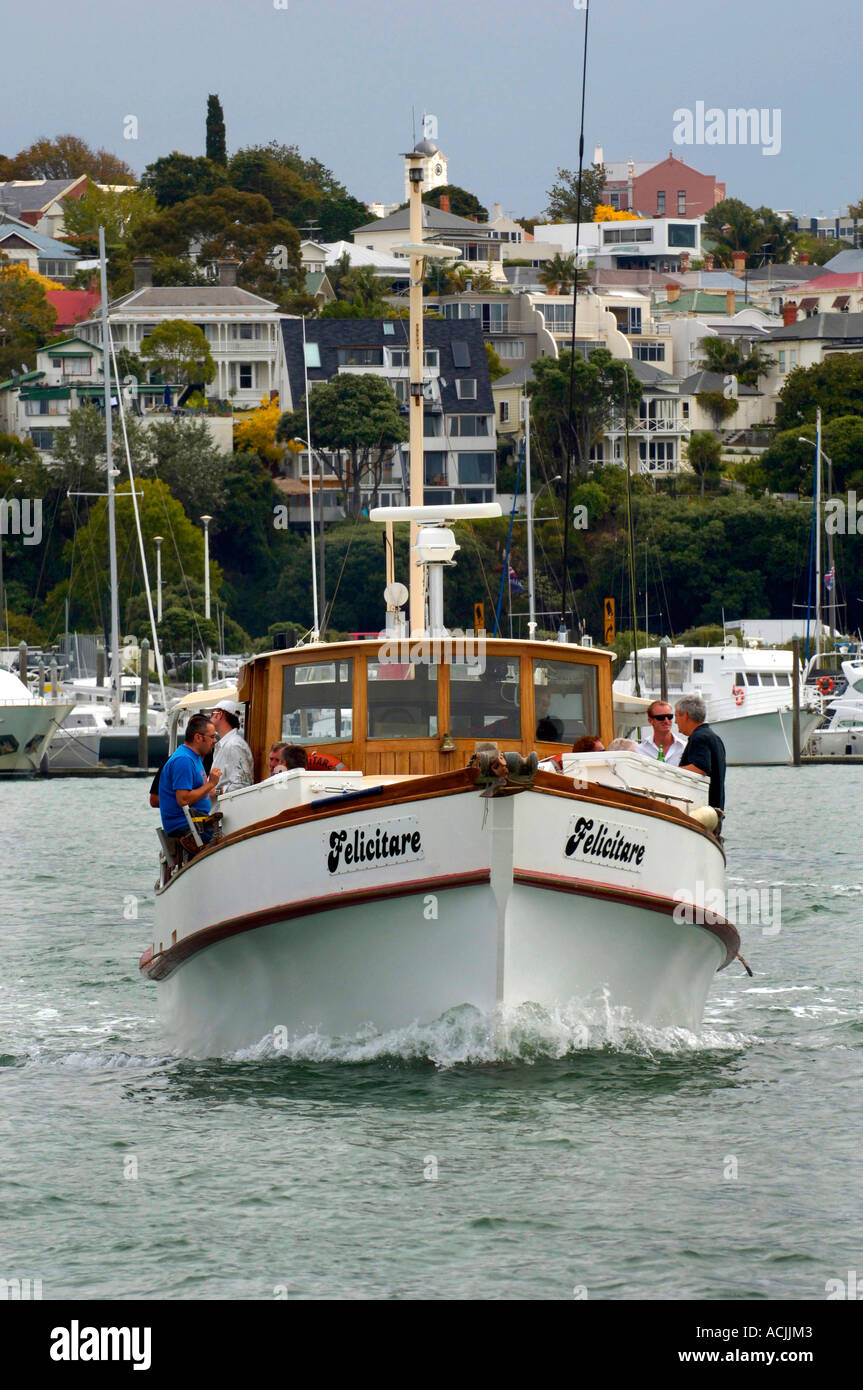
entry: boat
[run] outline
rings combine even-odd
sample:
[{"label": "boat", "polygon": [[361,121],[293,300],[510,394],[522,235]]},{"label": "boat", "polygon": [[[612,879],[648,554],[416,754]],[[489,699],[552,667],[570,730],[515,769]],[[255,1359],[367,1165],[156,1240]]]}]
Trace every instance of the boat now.
[{"label": "boat", "polygon": [[[573,754],[566,751],[586,731],[613,739],[612,656],[602,649],[555,642],[481,639],[480,659],[432,618],[423,637],[310,644],[255,656],[242,669],[238,690],[258,782],[218,798],[222,837],[187,859],[174,857],[163,834],[154,941],[139,961],[142,974],[158,986],[161,1016],[177,1048],[196,1055],[218,1055],[255,1044],[277,1031],[349,1036],[370,1025],[382,1031],[436,1018],[464,1003],[500,1019],[523,1004],[552,1011],[576,1001],[607,1000],[650,1024],[698,1029],[713,975],[736,959],[740,941],[734,925],[710,910],[682,921],[680,903],[713,904],[724,886],[724,853],[704,778],[631,753]],[[269,745],[292,734],[350,769],[323,773],[294,769],[267,778]],[[438,509],[424,508],[421,545],[441,557],[453,539]],[[554,742],[536,739],[536,691],[550,691],[555,734]],[[539,771],[538,760],[561,755],[563,772]],[[387,520],[415,509],[386,508]]]},{"label": "boat", "polygon": [[[110,690],[104,688],[103,698],[97,698],[100,690],[93,684],[89,690],[80,682],[76,690],[68,693],[77,695],[77,701],[48,743],[41,766],[41,771],[52,773],[73,772],[81,768],[100,766],[137,766],[140,717],[140,706],[137,702],[139,680],[123,676],[123,687],[118,718],[114,712]],[[167,719],[162,711],[148,708],[147,716],[148,736],[147,753],[149,765],[155,766],[168,755]]]},{"label": "boat", "polygon": [[0,774],[25,774],[37,771],[46,748],[53,734],[72,709],[72,704],[61,699],[46,699],[34,694],[25,683],[10,671],[0,668]]},{"label": "boat", "polygon": [[805,756],[817,758],[836,758],[863,757],[863,654],[858,650],[856,655],[841,661],[840,672],[824,669],[817,679],[819,692],[826,701],[827,723],[813,732],[805,748]]},{"label": "boat", "polygon": [[[671,645],[667,648],[667,698],[672,705],[685,694],[698,694],[705,701],[707,722],[724,741],[728,765],[790,765],[793,761],[793,680],[801,681],[800,673],[793,670],[793,652],[784,650],[742,646],[727,642],[719,647],[690,647]],[[661,698],[661,648],[651,647],[638,650],[639,693],[652,700]],[[821,720],[821,710],[805,701],[801,682],[800,737],[802,747]],[[635,664],[631,653],[614,684],[614,693],[628,696],[635,693]],[[632,727],[642,738],[650,736],[650,725]]]}]

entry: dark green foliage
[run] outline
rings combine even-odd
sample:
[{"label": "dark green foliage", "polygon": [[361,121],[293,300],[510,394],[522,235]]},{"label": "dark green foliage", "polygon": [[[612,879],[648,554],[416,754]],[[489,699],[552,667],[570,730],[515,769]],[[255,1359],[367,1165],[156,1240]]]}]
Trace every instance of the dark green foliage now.
[{"label": "dark green foliage", "polygon": [[817,406],[821,408],[824,421],[840,416],[854,414],[863,415],[863,353],[843,353],[829,356],[824,361],[809,368],[797,368],[790,373],[780,394],[776,414],[776,426],[778,430],[792,429],[806,422],[815,422]]},{"label": "dark green foliage", "polygon": [[141,180],[142,187],[152,189],[160,208],[172,207],[190,197],[208,195],[227,183],[227,176],[224,168],[205,157],[185,155],[176,151],[160,158],[146,168]]},{"label": "dark green foliage", "polygon": [[754,268],[767,263],[783,263],[790,260],[793,249],[793,234],[786,220],[767,207],[753,209],[739,199],[731,198],[722,201],[709,210],[705,217],[704,235],[719,263],[726,266],[733,265],[733,251],[746,252],[748,267]]},{"label": "dark green foliage", "polygon": [[581,201],[579,218],[578,171],[558,167],[556,180],[547,194],[549,201],[547,212],[548,220],[556,222],[593,222],[595,207],[601,203],[606,179],[604,165],[594,164],[582,171]]},{"label": "dark green foliage", "polygon": [[474,218],[481,223],[488,223],[488,211],[474,194],[456,185],[447,185],[437,187],[422,195],[422,202],[440,208],[442,196],[448,196],[450,201],[449,211],[454,215],[466,218]]},{"label": "dark green foliage", "polygon": [[225,124],[223,110],[218,95],[208,95],[206,123],[206,157],[216,164],[224,167],[227,163],[226,140]]}]

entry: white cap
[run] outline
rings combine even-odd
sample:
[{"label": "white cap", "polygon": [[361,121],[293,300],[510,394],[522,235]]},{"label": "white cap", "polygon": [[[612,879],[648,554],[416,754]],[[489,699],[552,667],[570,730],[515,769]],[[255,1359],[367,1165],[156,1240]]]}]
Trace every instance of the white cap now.
[{"label": "white cap", "polygon": [[218,709],[227,714],[231,714],[238,718],[242,717],[243,709],[243,705],[231,699],[228,699],[216,702],[213,706],[213,712]]}]

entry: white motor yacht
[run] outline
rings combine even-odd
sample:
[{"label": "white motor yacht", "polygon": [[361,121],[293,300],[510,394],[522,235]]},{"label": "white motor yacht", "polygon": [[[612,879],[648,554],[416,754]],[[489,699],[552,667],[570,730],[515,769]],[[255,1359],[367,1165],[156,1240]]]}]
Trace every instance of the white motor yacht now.
[{"label": "white motor yacht", "polygon": [[72,703],[61,699],[45,699],[33,694],[19,678],[7,670],[0,669],[0,773],[10,774],[31,773],[37,771],[50,738],[72,709]]}]

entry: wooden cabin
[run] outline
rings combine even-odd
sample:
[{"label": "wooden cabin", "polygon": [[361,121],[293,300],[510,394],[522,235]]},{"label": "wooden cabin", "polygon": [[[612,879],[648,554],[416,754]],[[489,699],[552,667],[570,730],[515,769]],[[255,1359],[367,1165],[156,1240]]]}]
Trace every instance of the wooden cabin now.
[{"label": "wooden cabin", "polygon": [[536,751],[541,758],[560,754],[585,734],[596,735],[607,745],[614,736],[610,652],[566,644],[487,638],[461,649],[457,637],[436,644],[424,638],[400,641],[379,639],[314,645],[257,655],[242,668],[237,698],[248,705],[245,732],[255,758],[256,778],[268,776],[268,748],[279,740],[314,748],[365,774],[428,775],[450,771],[467,764],[480,741],[496,742],[502,750]]}]

